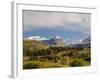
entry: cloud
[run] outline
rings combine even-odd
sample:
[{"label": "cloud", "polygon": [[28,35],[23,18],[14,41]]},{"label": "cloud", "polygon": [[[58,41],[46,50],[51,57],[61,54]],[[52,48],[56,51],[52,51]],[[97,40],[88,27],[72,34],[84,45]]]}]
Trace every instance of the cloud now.
[{"label": "cloud", "polygon": [[91,26],[90,23],[91,22],[90,19],[90,14],[86,13],[88,14],[84,13],[70,13],[58,12],[60,13],[56,12],[50,12],[36,11],[24,11],[24,29],[25,31],[32,30],[32,29],[45,27],[52,28],[56,28],[60,27],[65,30],[74,30],[86,32],[91,32],[89,31]]},{"label": "cloud", "polygon": [[80,38],[79,43],[82,43],[83,40],[81,39]]},{"label": "cloud", "polygon": [[35,36],[31,36],[27,38],[27,39],[39,41],[43,40],[47,40],[49,39],[45,37]]}]

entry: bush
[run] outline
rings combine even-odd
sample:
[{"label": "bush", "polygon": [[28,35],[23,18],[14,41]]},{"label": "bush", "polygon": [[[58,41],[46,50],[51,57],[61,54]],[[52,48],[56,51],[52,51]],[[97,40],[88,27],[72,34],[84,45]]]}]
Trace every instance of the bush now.
[{"label": "bush", "polygon": [[82,53],[80,56],[81,59],[82,57],[85,61],[89,61],[90,63],[91,59],[91,55],[90,54],[86,54]]},{"label": "bush", "polygon": [[82,59],[73,59],[70,63],[71,68],[72,67],[81,66],[86,66],[87,63],[85,63],[87,62]]},{"label": "bush", "polygon": [[63,57],[61,61],[61,64],[65,65],[69,65],[69,57]]},{"label": "bush", "polygon": [[41,68],[53,68],[62,67],[63,65],[59,63],[51,62],[43,62],[45,63],[41,63]]},{"label": "bush", "polygon": [[23,69],[32,69],[39,68],[39,67],[38,63],[29,62],[29,61],[25,63],[24,62]]}]

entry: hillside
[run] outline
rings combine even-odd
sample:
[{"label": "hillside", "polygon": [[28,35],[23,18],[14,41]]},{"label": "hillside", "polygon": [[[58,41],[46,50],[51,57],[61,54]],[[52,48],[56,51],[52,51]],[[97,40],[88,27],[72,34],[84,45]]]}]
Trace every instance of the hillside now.
[{"label": "hillside", "polygon": [[23,43],[24,48],[27,48],[31,50],[38,50],[45,49],[49,48],[49,46],[44,44],[41,42],[33,40],[24,40]]},{"label": "hillside", "polygon": [[[56,46],[52,46],[51,42],[54,42],[56,40],[49,40],[50,42],[49,44],[46,44],[41,41],[31,40],[23,40],[23,69],[30,69],[45,68],[50,68],[65,67],[70,67],[85,66],[90,66],[91,64],[91,48],[86,46],[82,47],[83,45],[82,43],[80,46],[80,44],[76,46],[75,44],[75,48],[73,48],[61,46],[62,42],[60,45],[60,47]],[[61,39],[56,39],[57,43],[54,45],[56,45],[61,42],[58,41]]]}]

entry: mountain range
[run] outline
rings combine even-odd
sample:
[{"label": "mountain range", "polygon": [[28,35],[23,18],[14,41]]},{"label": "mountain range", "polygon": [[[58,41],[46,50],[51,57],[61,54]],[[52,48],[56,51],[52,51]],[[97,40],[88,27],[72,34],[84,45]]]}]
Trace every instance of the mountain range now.
[{"label": "mountain range", "polygon": [[90,48],[91,46],[91,38],[89,37],[83,40],[79,43],[74,45],[69,46],[71,47],[76,48]]},{"label": "mountain range", "polygon": [[44,37],[41,38],[40,36],[35,36],[27,38],[29,40],[34,40],[42,43],[43,44],[55,47],[66,47],[67,46],[76,48],[81,47],[91,47],[91,38],[89,37],[83,40],[80,41],[82,42],[72,45],[74,44],[70,45],[66,45],[66,43],[58,36],[56,36],[53,38],[48,39]]},{"label": "mountain range", "polygon": [[27,40],[32,40],[40,42],[46,45],[52,46],[55,47],[65,47],[66,45],[66,43],[58,36],[56,36],[53,38],[48,39],[48,38],[37,36],[32,36],[26,39]]}]

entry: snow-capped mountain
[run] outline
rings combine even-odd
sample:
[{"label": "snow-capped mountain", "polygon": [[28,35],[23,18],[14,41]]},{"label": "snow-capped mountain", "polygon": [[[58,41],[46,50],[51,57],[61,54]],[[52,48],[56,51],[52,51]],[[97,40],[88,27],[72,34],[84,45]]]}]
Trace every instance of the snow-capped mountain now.
[{"label": "snow-capped mountain", "polygon": [[48,40],[44,40],[42,41],[45,45],[46,44],[53,46],[60,47],[65,47],[66,46],[63,40],[58,36],[54,37],[56,38],[52,38]]},{"label": "snow-capped mountain", "polygon": [[91,38],[89,37],[85,39],[80,43],[82,43],[86,44],[91,43]]},{"label": "snow-capped mountain", "polygon": [[44,44],[45,44],[56,47],[65,47],[66,45],[64,41],[58,36],[56,36],[53,38],[48,38],[37,36],[30,36],[30,37],[26,39],[31,40],[33,40],[41,42]]},{"label": "snow-capped mountain", "polygon": [[85,48],[90,48],[91,46],[91,38],[89,37],[83,40],[81,40],[81,42],[77,44],[73,45],[71,45],[71,47],[78,48],[82,47]]},{"label": "snow-capped mountain", "polygon": [[33,40],[38,41],[42,43],[50,46],[59,47],[63,47],[67,46],[76,48],[79,47],[91,47],[91,37],[85,38],[87,39],[80,40],[80,42],[76,44],[69,44],[71,45],[66,44],[67,42],[63,40],[62,40],[60,36],[56,36],[53,38],[49,38],[37,36],[31,36],[26,39],[27,40]]}]

